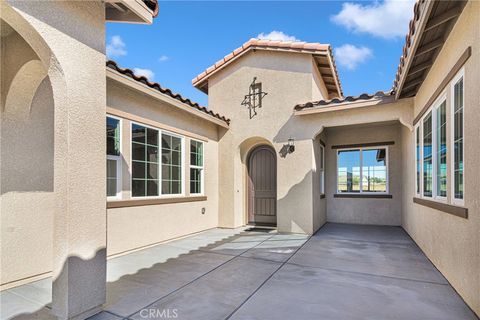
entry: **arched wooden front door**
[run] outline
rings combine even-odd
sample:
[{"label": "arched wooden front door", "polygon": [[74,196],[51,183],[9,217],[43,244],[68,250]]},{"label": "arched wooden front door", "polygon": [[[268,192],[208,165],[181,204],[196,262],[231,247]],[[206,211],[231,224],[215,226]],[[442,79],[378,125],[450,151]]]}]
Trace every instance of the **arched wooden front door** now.
[{"label": "arched wooden front door", "polygon": [[274,150],[270,146],[262,145],[252,150],[248,158],[248,222],[257,225],[269,225],[276,226],[276,194],[277,196],[276,183],[277,174],[276,167],[276,155]]}]

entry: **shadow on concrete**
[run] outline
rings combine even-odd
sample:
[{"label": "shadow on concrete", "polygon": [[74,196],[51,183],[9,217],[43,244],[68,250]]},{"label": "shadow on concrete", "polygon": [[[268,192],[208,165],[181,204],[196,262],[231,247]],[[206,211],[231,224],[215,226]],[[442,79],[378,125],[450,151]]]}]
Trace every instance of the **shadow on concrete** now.
[{"label": "shadow on concrete", "polygon": [[[86,259],[76,256],[70,256],[64,263],[60,274],[51,282],[50,297],[50,301],[46,303],[48,292],[49,290],[45,288],[45,280],[42,288],[29,284],[2,291],[2,303],[1,319],[40,319],[45,320],[58,318],[53,315],[57,315],[61,318],[66,318],[78,315],[85,314],[91,315],[96,313],[105,299],[106,292],[104,287],[98,285],[99,281],[105,282],[106,274],[106,263],[101,263],[106,260],[106,248],[100,248],[91,259]],[[56,296],[64,300],[52,301],[52,297]],[[69,271],[71,271],[75,278],[69,278]],[[69,315],[61,314],[68,309]],[[89,307],[97,305],[96,310]],[[51,294],[57,290],[58,294]],[[30,312],[21,312],[26,309]]]},{"label": "shadow on concrete", "polygon": [[[291,256],[298,245],[305,241],[307,237],[299,235],[298,239],[293,238],[291,243],[282,238],[269,239],[274,236],[280,236],[275,230],[267,229],[238,230],[224,229],[216,229],[211,231],[203,232],[193,236],[176,240],[108,260],[108,277],[106,287],[106,301],[103,311],[90,319],[122,319],[139,312],[150,305],[176,293],[185,287],[202,278],[226,264],[235,258],[246,259],[259,259],[261,264],[267,264],[267,270],[276,268],[280,262]],[[57,319],[53,316],[51,304],[46,304],[31,311],[9,316],[2,315],[1,319],[40,319],[44,320]],[[95,284],[88,284],[88,273],[92,271],[97,259],[105,254],[105,249],[98,252],[96,257],[90,260],[83,260],[78,257],[70,257],[68,264],[77,266],[77,271],[80,267],[86,272],[85,279],[85,287]],[[221,275],[220,280],[234,279],[236,275],[248,276],[246,267],[249,263],[245,263],[234,267],[233,274]],[[59,279],[65,275],[68,268],[64,267],[61,275],[52,283],[53,287]],[[102,302],[102,296],[94,293],[91,298]],[[252,290],[247,289],[241,299],[248,297]],[[233,306],[227,306],[225,311],[232,310]],[[265,278],[270,274],[264,274]],[[263,282],[261,278],[258,283]]]},{"label": "shadow on concrete", "polygon": [[[174,318],[179,319],[324,319],[389,319],[393,313],[398,319],[478,319],[400,226],[399,227],[326,223],[313,237],[264,231],[237,231],[217,229],[187,238],[176,240],[110,260],[108,273],[117,272],[107,284],[107,300],[103,312],[94,316],[90,320],[155,319]],[[36,313],[18,315],[12,319],[53,319],[47,314],[48,309],[44,308]],[[126,268],[120,270],[114,262]]]}]

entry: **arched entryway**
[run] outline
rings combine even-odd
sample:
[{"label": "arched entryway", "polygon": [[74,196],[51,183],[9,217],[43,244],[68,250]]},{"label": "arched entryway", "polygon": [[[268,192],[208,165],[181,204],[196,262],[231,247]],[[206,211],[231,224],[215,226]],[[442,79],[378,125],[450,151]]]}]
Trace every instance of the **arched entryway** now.
[{"label": "arched entryway", "polygon": [[248,175],[247,179],[248,187],[247,199],[248,221],[249,224],[272,226],[276,226],[277,222],[276,210],[277,196],[277,181],[276,158],[276,154],[273,148],[267,145],[261,145],[254,148],[250,153],[248,157],[247,167]]}]

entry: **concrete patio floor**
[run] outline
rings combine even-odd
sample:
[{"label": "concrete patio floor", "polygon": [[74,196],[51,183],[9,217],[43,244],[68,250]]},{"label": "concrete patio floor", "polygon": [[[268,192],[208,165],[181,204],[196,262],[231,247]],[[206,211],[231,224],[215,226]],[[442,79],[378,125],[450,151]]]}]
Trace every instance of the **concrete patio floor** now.
[{"label": "concrete patio floor", "polygon": [[[328,223],[312,237],[293,234],[279,234],[274,232],[215,229],[109,260],[107,264],[107,302],[102,313],[90,319],[94,320],[149,319],[289,319],[478,319],[443,277],[402,229],[398,227],[365,226]],[[45,280],[1,292],[2,319],[51,319],[48,307],[51,295],[50,280]]]}]

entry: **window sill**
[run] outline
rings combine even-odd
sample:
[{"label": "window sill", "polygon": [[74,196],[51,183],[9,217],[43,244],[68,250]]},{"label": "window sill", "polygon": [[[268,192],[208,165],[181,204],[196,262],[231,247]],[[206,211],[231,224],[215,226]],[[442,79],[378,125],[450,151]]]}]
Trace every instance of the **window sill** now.
[{"label": "window sill", "polygon": [[115,208],[130,207],[143,206],[154,205],[169,204],[190,202],[203,201],[207,200],[206,196],[190,196],[186,197],[165,198],[145,199],[122,200],[112,201],[107,201],[107,209]]},{"label": "window sill", "polygon": [[430,200],[414,197],[413,200],[414,203],[431,208],[450,214],[463,218],[468,219],[468,208],[463,207],[444,203],[442,202]]},{"label": "window sill", "polygon": [[363,193],[365,194],[360,193],[356,194],[350,193],[337,193],[333,195],[335,199],[336,198],[377,198],[390,199],[394,197],[390,194],[373,194]]}]

